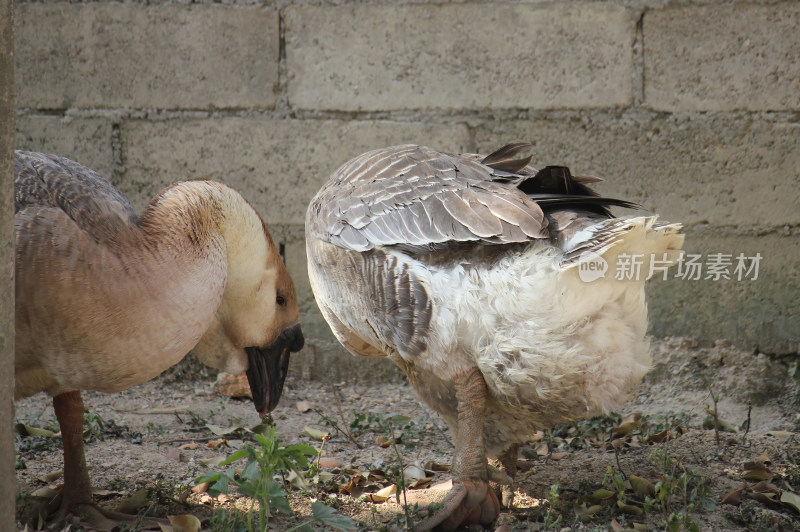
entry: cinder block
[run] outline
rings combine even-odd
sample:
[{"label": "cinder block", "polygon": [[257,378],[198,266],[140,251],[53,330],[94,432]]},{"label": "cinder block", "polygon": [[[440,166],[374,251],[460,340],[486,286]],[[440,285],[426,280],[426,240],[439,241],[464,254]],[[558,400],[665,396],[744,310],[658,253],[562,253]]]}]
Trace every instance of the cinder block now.
[{"label": "cinder block", "polygon": [[[650,315],[651,331],[658,336],[671,335],[690,336],[709,344],[719,339],[726,339],[740,346],[756,348],[763,353],[797,353],[800,348],[800,300],[796,297],[800,290],[800,253],[797,246],[797,236],[781,236],[774,234],[754,236],[732,235],[719,235],[711,228],[702,232],[689,232],[684,246],[688,254],[700,255],[699,262],[705,266],[714,254],[731,255],[732,265],[728,269],[730,279],[708,277],[709,271],[707,267],[702,268],[701,280],[686,280],[674,277],[667,280],[653,280],[648,282],[648,303]],[[748,258],[760,255],[758,277],[754,279],[754,272],[740,280],[734,271],[739,253]],[[671,271],[673,275],[678,272],[674,267]],[[744,261],[750,267],[751,261]]]},{"label": "cinder block", "polygon": [[120,3],[100,3],[78,4],[60,2],[55,4],[18,3],[15,19],[17,107],[51,109],[76,108],[150,108],[173,109],[239,108],[243,107],[272,108],[276,102],[279,55],[279,18],[276,11],[261,7],[124,5]]},{"label": "cinder block", "polygon": [[534,108],[541,109],[629,106],[632,100],[633,45],[636,21],[632,12],[620,6],[600,3],[558,4],[457,3],[453,4],[403,5],[289,6],[285,12],[285,31],[289,105],[305,109],[338,110]]},{"label": "cinder block", "polygon": [[800,4],[789,2],[770,5],[727,4],[696,7],[676,7],[646,12],[644,17],[645,103],[657,110],[678,111],[684,110],[715,111],[736,109],[757,110],[800,110]]},{"label": "cinder block", "polygon": [[24,115],[15,117],[15,149],[51,153],[67,157],[96,171],[109,180],[113,179],[112,121],[104,118],[90,118],[60,117],[40,115]]},{"label": "cinder block", "polygon": [[619,117],[598,113],[592,116],[515,121],[492,124],[476,129],[476,142],[480,152],[488,152],[508,142],[522,140],[534,143],[534,166],[565,164],[577,174],[595,175],[608,180],[596,187],[604,194],[635,201],[666,219],[690,225],[710,224],[715,226],[746,227],[752,230],[771,230],[800,224],[800,188],[800,124],[771,121],[754,122],[748,119],[721,116],[705,117],[657,117],[647,114]]},{"label": "cinder block", "polygon": [[281,223],[303,224],[308,203],[334,170],[349,159],[370,149],[401,143],[429,143],[453,151],[463,150],[468,142],[468,133],[465,125],[445,126],[388,121],[349,122],[338,120],[263,120],[243,118],[153,121],[135,120],[125,121],[121,126],[124,165],[127,169],[120,187],[128,194],[134,204],[140,208],[162,188],[172,182],[187,178],[208,177],[227,183],[241,192],[255,207],[269,224]]}]

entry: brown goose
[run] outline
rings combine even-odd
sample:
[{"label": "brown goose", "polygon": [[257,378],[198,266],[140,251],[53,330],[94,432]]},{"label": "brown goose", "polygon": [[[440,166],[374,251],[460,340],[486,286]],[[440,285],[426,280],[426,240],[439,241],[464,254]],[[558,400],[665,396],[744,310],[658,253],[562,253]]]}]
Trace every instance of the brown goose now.
[{"label": "brown goose", "polygon": [[[307,211],[306,230],[309,273],[317,304],[341,343],[355,355],[387,356],[403,369],[419,397],[442,415],[455,435],[454,486],[433,516],[416,525],[421,531],[436,526],[448,529],[471,523],[491,524],[499,514],[499,501],[487,481],[512,482],[508,476],[488,466],[487,456],[496,457],[509,476],[515,476],[518,447],[537,429],[609,411],[621,403],[649,368],[644,285],[652,264],[664,269],[678,258],[683,239],[677,224],[657,224],[655,217],[613,218],[608,206],[633,207],[629,202],[598,197],[587,185],[599,179],[572,176],[566,167],[549,167],[538,172],[528,165],[530,158],[515,159],[529,144],[511,144],[488,156],[452,155],[417,145],[396,146],[366,153],[341,166],[313,199]],[[616,277],[614,265],[637,255],[641,275]],[[509,503],[513,490],[503,489],[504,503]]]},{"label": "brown goose", "polygon": [[151,379],[178,362],[192,349],[205,364],[230,372],[246,371],[257,410],[263,416],[275,407],[280,397],[291,353],[303,348],[295,287],[261,218],[235,190],[211,180],[186,181],[170,186],[154,198],[139,216],[121,193],[91,169],[59,156],[17,151],[15,159],[15,231],[16,319],[15,398],[21,398],[43,391],[51,395],[64,442],[64,484],[56,518],[79,511],[97,523],[126,517],[94,507],[82,441],[84,411],[80,389],[116,392]]}]

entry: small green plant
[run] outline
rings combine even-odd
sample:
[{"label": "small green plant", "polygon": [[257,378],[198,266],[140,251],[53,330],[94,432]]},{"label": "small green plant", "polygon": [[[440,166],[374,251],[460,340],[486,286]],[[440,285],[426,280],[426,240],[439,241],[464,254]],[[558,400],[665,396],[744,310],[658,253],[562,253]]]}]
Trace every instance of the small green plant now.
[{"label": "small green plant", "polygon": [[119,425],[113,420],[104,420],[99,414],[87,412],[84,415],[84,441],[88,443],[95,441],[103,441],[107,438],[128,438],[133,443],[142,443],[142,434],[136,431],[132,431],[127,425]]},{"label": "small green plant", "polygon": [[656,483],[654,496],[645,498],[645,511],[655,510],[661,511],[665,519],[664,528],[671,532],[677,532],[684,530],[691,532],[699,531],[699,524],[691,517],[690,512],[698,510],[712,511],[716,507],[711,491],[704,477],[670,458],[666,450],[658,449],[651,454],[651,462],[661,471],[661,479]]},{"label": "small green plant", "polygon": [[608,487],[608,488],[617,495],[618,500],[624,500],[625,484],[625,478],[621,472],[611,466],[608,466],[603,481],[603,485]]},{"label": "small green plant", "polygon": [[[270,516],[273,510],[289,515],[292,512],[288,502],[288,497],[283,487],[284,483],[276,480],[275,476],[280,475],[282,479],[291,471],[302,477],[302,471],[308,467],[308,458],[319,454],[315,448],[307,444],[284,445],[280,443],[274,428],[269,426],[263,434],[253,434],[257,446],[247,444],[224,460],[220,466],[231,466],[223,472],[209,473],[198,478],[196,482],[212,482],[208,492],[213,496],[228,492],[229,487],[232,482],[241,494],[252,498],[250,511],[244,518],[244,523],[237,517],[229,519],[230,523],[215,529],[237,531],[243,526],[248,532],[268,530]],[[321,507],[312,505],[313,518],[299,527],[316,521],[341,530],[355,530],[355,528],[345,528],[353,522],[346,517],[334,513],[332,509],[320,503]],[[241,474],[237,475],[233,463],[243,459],[247,460]],[[225,521],[226,516],[216,518]],[[257,517],[254,516],[257,504]]]},{"label": "small green plant", "polygon": [[165,425],[161,424],[156,425],[156,424],[152,422],[148,422],[144,428],[145,432],[148,437],[152,437],[162,435],[167,432],[167,428]]},{"label": "small green plant", "polygon": [[643,424],[642,435],[647,436],[661,433],[667,430],[689,429],[689,423],[697,414],[689,414],[684,412],[676,413],[672,411],[651,415],[644,414],[641,419]]},{"label": "small green plant", "polygon": [[206,426],[213,415],[213,411],[210,411],[209,420],[208,420],[200,414],[191,410],[187,410],[187,414],[191,417],[184,423],[192,427],[201,428]]},{"label": "small green plant", "polygon": [[559,486],[557,483],[550,486],[550,488],[547,500],[547,510],[544,516],[543,530],[558,530],[563,517],[560,511],[560,501]]}]

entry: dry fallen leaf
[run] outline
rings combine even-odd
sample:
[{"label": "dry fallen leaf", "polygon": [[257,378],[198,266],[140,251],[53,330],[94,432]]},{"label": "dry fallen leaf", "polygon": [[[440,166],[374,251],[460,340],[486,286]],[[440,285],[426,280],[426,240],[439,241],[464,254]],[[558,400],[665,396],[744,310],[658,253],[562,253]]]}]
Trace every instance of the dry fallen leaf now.
[{"label": "dry fallen leaf", "polygon": [[795,512],[800,513],[800,495],[794,492],[786,490],[781,494],[780,501],[786,505],[792,508]]},{"label": "dry fallen leaf", "polygon": [[353,476],[347,484],[339,488],[339,492],[343,494],[347,494],[353,497],[359,497],[364,491],[364,485],[363,487],[364,480],[361,475]]},{"label": "dry fallen leaf", "polygon": [[545,457],[549,454],[549,450],[548,445],[546,442],[542,442],[537,446],[536,451],[537,455],[541,457]]},{"label": "dry fallen leaf", "polygon": [[770,432],[766,432],[766,434],[780,440],[784,440],[798,433],[793,432],[785,431],[784,431],[768,431]]},{"label": "dry fallen leaf", "polygon": [[38,436],[51,437],[56,436],[57,433],[46,429],[35,427],[30,426],[22,423],[17,423],[15,426],[17,433],[22,436]]},{"label": "dry fallen leaf", "polygon": [[556,452],[558,453],[554,453],[550,454],[549,459],[554,461],[558,461],[568,456],[570,454],[567,452]]},{"label": "dry fallen leaf", "polygon": [[736,489],[723,496],[720,502],[721,504],[725,504],[737,506],[741,505],[743,492],[747,489],[747,485],[743,483],[743,485]]},{"label": "dry fallen leaf", "polygon": [[97,498],[103,498],[115,496],[121,496],[122,494],[121,492],[103,489],[93,489],[92,494]]},{"label": "dry fallen leaf", "polygon": [[309,426],[304,426],[303,433],[315,439],[321,440],[330,438],[329,433],[313,428]]},{"label": "dry fallen leaf", "polygon": [[412,464],[407,466],[404,470],[404,475],[406,479],[419,480],[417,479],[425,478],[426,474],[424,470],[418,466]]},{"label": "dry fallen leaf", "polygon": [[177,449],[184,450],[194,450],[198,448],[200,444],[194,443],[185,443],[187,444],[180,445]]},{"label": "dry fallen leaf", "polygon": [[211,482],[203,482],[198,484],[191,489],[192,492],[197,493],[203,493],[207,492],[211,485]]},{"label": "dry fallen leaf", "polygon": [[544,436],[544,432],[540,430],[537,430],[529,440],[530,443],[535,443],[540,441],[543,440]]},{"label": "dry fallen leaf", "polygon": [[417,480],[409,485],[409,489],[423,489],[429,486],[434,477],[425,477]]},{"label": "dry fallen leaf", "polygon": [[136,491],[129,497],[120,502],[120,503],[115,509],[115,511],[128,514],[135,514],[139,508],[147,504],[147,488],[143,488]]},{"label": "dry fallen leaf", "polygon": [[62,477],[63,475],[63,470],[60,469],[55,471],[48,473],[37,478],[41,482],[48,484]]},{"label": "dry fallen leaf", "polygon": [[293,470],[288,473],[286,480],[290,485],[296,489],[301,490],[308,489],[308,484],[302,475],[298,475],[296,471]]},{"label": "dry fallen leaf", "polygon": [[42,487],[32,492],[29,496],[34,497],[51,499],[56,496],[58,492],[52,488],[46,487]]},{"label": "dry fallen leaf", "polygon": [[632,474],[628,476],[632,489],[637,493],[641,495],[655,497],[655,488],[654,484],[647,479]]},{"label": "dry fallen leaf", "polygon": [[596,490],[593,494],[585,497],[588,500],[594,503],[598,503],[605,500],[612,498],[615,494],[615,492],[602,488],[601,488]]},{"label": "dry fallen leaf", "polygon": [[230,445],[226,439],[217,439],[219,440],[214,440],[210,441],[207,443],[207,447],[212,448],[219,448],[223,446],[231,447],[230,446]]},{"label": "dry fallen leaf", "polygon": [[172,532],[198,532],[201,528],[201,523],[199,519],[193,515],[189,514],[183,514],[179,515],[171,515],[167,516],[172,526]]},{"label": "dry fallen leaf", "polygon": [[621,437],[626,436],[637,430],[641,429],[643,424],[640,420],[642,413],[640,412],[635,412],[623,418],[618,426],[614,428],[613,435],[615,437]]},{"label": "dry fallen leaf", "polygon": [[674,439],[674,436],[669,429],[668,429],[656,434],[648,436],[646,441],[649,443],[664,443],[673,439]]},{"label": "dry fallen leaf", "polygon": [[620,500],[617,500],[617,506],[621,512],[630,515],[634,515],[638,516],[643,515],[644,511],[639,507],[627,504]]},{"label": "dry fallen leaf", "polygon": [[592,520],[597,512],[601,511],[603,507],[600,505],[596,505],[588,506],[584,503],[575,508],[576,513],[582,522],[586,523]]},{"label": "dry fallen leaf", "polygon": [[744,472],[741,478],[748,480],[760,481],[769,480],[774,476],[762,462],[755,461],[747,462],[743,465]]},{"label": "dry fallen leaf", "polygon": [[776,494],[770,493],[766,493],[752,492],[747,495],[752,499],[773,508],[779,506],[776,498]]},{"label": "dry fallen leaf", "polygon": [[387,500],[397,493],[397,486],[393,484],[382,489],[375,493],[367,494],[365,498],[370,502],[379,503],[385,502]]},{"label": "dry fallen leaf", "polygon": [[424,467],[427,471],[436,472],[448,472],[451,470],[451,466],[446,464],[440,464],[434,461],[430,461],[425,463]]},{"label": "dry fallen leaf", "polygon": [[313,404],[307,401],[298,401],[296,404],[296,408],[302,413],[308,412],[309,411],[313,408]]},{"label": "dry fallen leaf", "polygon": [[766,493],[772,493],[777,494],[781,491],[778,487],[771,483],[766,481],[762,481],[750,487],[750,489],[757,492]]}]

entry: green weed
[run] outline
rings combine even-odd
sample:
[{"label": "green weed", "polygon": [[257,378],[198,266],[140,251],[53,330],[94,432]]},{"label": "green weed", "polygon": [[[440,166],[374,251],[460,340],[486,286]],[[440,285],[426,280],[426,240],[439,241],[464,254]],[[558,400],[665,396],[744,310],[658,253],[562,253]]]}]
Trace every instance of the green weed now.
[{"label": "green weed", "polygon": [[[251,532],[268,530],[270,516],[274,510],[288,515],[292,513],[284,487],[285,480],[280,482],[274,478],[278,475],[284,480],[288,473],[293,472],[301,477],[309,464],[309,457],[316,456],[319,452],[313,447],[306,444],[283,445],[279,441],[274,427],[267,427],[265,434],[253,433],[256,446],[247,443],[243,448],[233,453],[219,465],[224,466],[231,466],[223,472],[209,473],[198,478],[196,482],[212,482],[208,492],[213,496],[228,492],[231,484],[235,485],[240,493],[252,499],[250,510],[244,517],[237,515],[215,515],[215,524],[211,529],[237,532],[242,529]],[[340,530],[355,530],[352,520],[338,514],[322,503],[314,503],[312,506],[313,518],[295,529],[306,530],[306,526],[313,522],[319,522]],[[240,474],[236,474],[234,463],[244,459],[248,460]]]},{"label": "green weed", "polygon": [[684,530],[691,532],[696,532],[700,529],[698,523],[691,517],[690,512],[699,510],[712,511],[716,508],[711,491],[704,477],[693,470],[685,468],[682,464],[671,459],[665,449],[656,449],[651,455],[651,461],[659,470],[661,474],[660,480],[656,483],[654,496],[645,498],[645,511],[660,511],[665,519],[664,525],[666,530],[673,532]]}]

